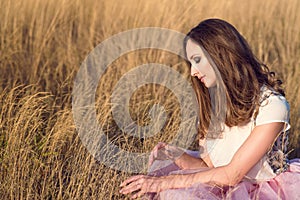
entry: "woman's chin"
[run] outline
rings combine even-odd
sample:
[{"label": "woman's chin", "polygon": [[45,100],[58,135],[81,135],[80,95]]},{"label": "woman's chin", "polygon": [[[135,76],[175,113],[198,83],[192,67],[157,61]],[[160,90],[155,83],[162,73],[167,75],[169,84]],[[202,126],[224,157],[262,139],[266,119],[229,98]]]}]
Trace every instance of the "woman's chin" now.
[{"label": "woman's chin", "polygon": [[212,88],[216,86],[216,84],[214,83],[205,82],[203,83],[206,88]]}]

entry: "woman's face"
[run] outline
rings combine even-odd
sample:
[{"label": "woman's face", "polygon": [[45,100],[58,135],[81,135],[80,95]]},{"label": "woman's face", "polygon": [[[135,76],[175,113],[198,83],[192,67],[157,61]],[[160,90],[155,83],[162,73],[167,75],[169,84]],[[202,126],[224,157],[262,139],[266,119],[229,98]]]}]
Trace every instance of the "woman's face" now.
[{"label": "woman's face", "polygon": [[186,49],[187,57],[189,61],[191,64],[191,75],[198,78],[207,88],[214,87],[216,84],[216,75],[210,63],[209,63],[200,46],[196,43],[190,39],[187,42]]}]

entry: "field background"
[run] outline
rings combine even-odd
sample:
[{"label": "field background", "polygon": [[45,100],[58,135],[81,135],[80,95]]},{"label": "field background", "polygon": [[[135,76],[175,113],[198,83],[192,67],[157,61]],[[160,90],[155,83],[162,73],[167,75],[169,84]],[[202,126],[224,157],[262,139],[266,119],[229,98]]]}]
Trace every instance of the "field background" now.
[{"label": "field background", "polygon": [[[127,199],[128,197],[118,194],[120,182],[132,174],[115,171],[95,161],[82,144],[77,134],[72,116],[71,95],[75,75],[84,59],[93,48],[102,41],[119,32],[134,28],[153,26],[172,29],[185,33],[205,18],[216,17],[227,20],[236,26],[249,42],[257,56],[271,67],[284,82],[286,97],[290,103],[292,128],[290,134],[290,158],[300,157],[299,141],[300,129],[299,91],[300,73],[300,0],[277,0],[253,1],[221,0],[215,1],[193,0],[143,0],[114,0],[110,1],[100,0],[63,0],[59,1],[49,0],[0,0],[0,148],[0,199]],[[135,92],[131,100],[131,110],[133,118],[140,124],[149,122],[149,106],[156,102],[161,102],[169,113],[169,122],[163,131],[155,137],[143,141],[137,138],[131,138],[118,129],[111,116],[109,98],[113,87],[120,77],[135,66],[149,62],[160,62],[169,65],[188,78],[188,69],[179,58],[169,53],[153,50],[128,53],[111,65],[100,81],[97,92],[97,111],[99,123],[103,125],[108,138],[126,150],[140,152],[149,151],[159,141],[170,141],[178,127],[178,104],[173,94],[164,87],[147,85]]]}]

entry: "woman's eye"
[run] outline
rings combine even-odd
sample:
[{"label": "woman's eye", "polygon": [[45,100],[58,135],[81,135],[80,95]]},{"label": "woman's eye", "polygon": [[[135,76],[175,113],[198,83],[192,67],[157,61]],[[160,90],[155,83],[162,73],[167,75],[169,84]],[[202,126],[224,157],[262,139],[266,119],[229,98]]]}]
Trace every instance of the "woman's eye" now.
[{"label": "woman's eye", "polygon": [[201,58],[200,57],[196,57],[195,56],[194,61],[196,64],[200,63]]}]

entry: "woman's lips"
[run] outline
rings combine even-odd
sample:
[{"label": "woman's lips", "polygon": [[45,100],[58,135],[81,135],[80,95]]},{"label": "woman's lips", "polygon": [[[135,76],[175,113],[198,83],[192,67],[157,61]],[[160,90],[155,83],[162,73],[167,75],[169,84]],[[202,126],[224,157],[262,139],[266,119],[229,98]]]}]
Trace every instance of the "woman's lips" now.
[{"label": "woman's lips", "polygon": [[200,76],[200,81],[203,82],[204,82],[205,75],[201,77]]}]

